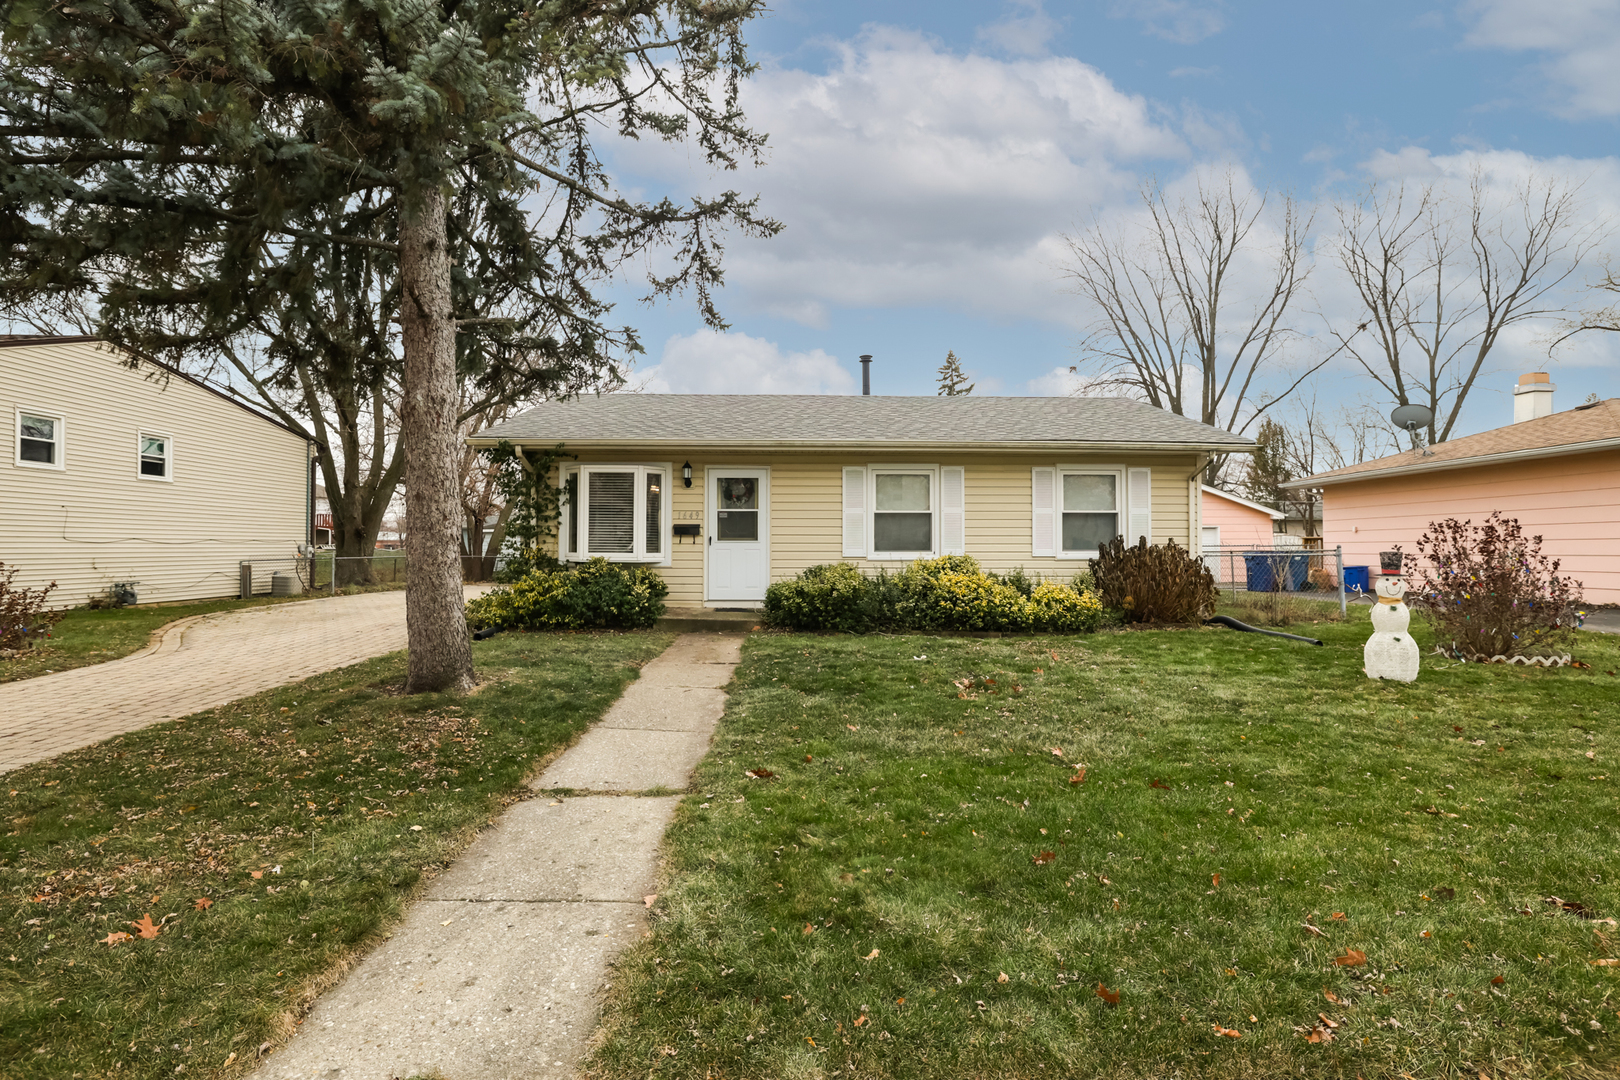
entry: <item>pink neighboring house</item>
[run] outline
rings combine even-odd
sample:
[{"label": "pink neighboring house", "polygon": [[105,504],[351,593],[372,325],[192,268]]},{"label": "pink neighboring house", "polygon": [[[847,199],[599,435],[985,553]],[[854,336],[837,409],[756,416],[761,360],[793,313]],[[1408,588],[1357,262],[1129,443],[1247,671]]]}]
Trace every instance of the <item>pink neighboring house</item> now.
[{"label": "pink neighboring house", "polygon": [[1220,585],[1246,585],[1246,564],[1241,557],[1221,557],[1219,551],[1270,549],[1277,545],[1273,523],[1284,519],[1284,513],[1207,485],[1201,485],[1200,517],[1201,545],[1206,563]]},{"label": "pink neighboring house", "polygon": [[1411,451],[1294,481],[1284,486],[1323,491],[1323,545],[1327,549],[1343,545],[1346,565],[1368,565],[1378,574],[1378,552],[1396,547],[1416,555],[1416,541],[1432,522],[1451,517],[1480,523],[1493,509],[1518,519],[1527,534],[1543,536],[1542,553],[1562,561],[1561,571],[1582,581],[1587,603],[1620,603],[1620,398],[1583,405],[1564,412],[1552,413],[1553,385],[1545,372],[1524,375],[1515,389],[1515,423],[1433,446],[1426,454]]}]

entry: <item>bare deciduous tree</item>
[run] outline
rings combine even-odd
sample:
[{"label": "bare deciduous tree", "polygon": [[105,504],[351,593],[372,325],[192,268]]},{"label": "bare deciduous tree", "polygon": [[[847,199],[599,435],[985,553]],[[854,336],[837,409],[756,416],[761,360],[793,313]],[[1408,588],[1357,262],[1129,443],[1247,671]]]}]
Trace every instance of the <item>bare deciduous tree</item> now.
[{"label": "bare deciduous tree", "polygon": [[1263,376],[1282,367],[1282,351],[1295,332],[1290,320],[1310,270],[1305,243],[1313,218],[1290,198],[1284,198],[1273,238],[1261,240],[1268,196],[1239,193],[1231,173],[1219,180],[1200,180],[1194,199],[1173,201],[1154,183],[1140,193],[1150,219],[1136,235],[1112,233],[1098,223],[1082,234],[1065,238],[1073,258],[1065,272],[1093,316],[1093,329],[1082,344],[1094,385],[1110,385],[1140,396],[1155,406],[1231,431],[1242,432],[1290,394],[1327,360],[1313,363],[1281,392],[1260,393]]},{"label": "bare deciduous tree", "polygon": [[1411,194],[1403,185],[1391,191],[1371,187],[1362,198],[1337,208],[1341,228],[1337,259],[1355,288],[1363,309],[1354,324],[1333,330],[1335,338],[1397,403],[1426,405],[1435,416],[1426,433],[1431,443],[1450,439],[1465,401],[1502,334],[1517,323],[1558,314],[1554,293],[1576,270],[1605,230],[1602,222],[1583,219],[1574,188],[1555,180],[1528,179],[1505,199],[1495,198],[1478,171],[1470,180],[1466,206],[1460,206],[1432,185]]}]

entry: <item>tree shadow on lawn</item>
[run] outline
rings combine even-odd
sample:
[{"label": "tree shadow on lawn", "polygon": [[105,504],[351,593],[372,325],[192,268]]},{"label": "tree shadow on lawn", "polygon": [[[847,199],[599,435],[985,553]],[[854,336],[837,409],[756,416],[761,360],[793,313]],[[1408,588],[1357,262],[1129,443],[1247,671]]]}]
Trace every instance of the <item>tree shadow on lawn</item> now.
[{"label": "tree shadow on lawn", "polygon": [[[1367,618],[1318,626],[1325,648],[1214,629],[995,640],[752,635],[714,746],[671,830],[653,937],[622,959],[591,1077],[1261,1076],[1609,1076],[1620,1061],[1620,969],[1591,961],[1620,956],[1619,906],[1620,806],[1612,763],[1620,641],[1581,639],[1589,670],[1463,665],[1426,655],[1415,685],[1377,683],[1360,672]],[[1586,919],[1548,898],[1582,903]]]}]

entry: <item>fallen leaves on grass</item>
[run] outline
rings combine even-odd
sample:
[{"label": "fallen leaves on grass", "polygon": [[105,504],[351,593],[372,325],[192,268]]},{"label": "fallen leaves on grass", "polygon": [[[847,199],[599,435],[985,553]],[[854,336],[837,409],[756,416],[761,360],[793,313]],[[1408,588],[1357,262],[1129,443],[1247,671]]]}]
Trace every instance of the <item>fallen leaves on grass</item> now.
[{"label": "fallen leaves on grass", "polygon": [[262,879],[263,875],[263,870],[254,870],[249,873],[254,880]]},{"label": "fallen leaves on grass", "polygon": [[770,770],[762,767],[746,771],[745,776],[750,779],[767,780],[775,778],[776,774]]},{"label": "fallen leaves on grass", "polygon": [[1543,903],[1554,905],[1567,912],[1581,918],[1588,919],[1595,919],[1596,915],[1582,903],[1575,901],[1567,901],[1555,896],[1544,897]]},{"label": "fallen leaves on grass", "polygon": [[1345,1003],[1345,999],[1343,999],[1330,990],[1324,989],[1324,996],[1329,1002],[1342,1004]]},{"label": "fallen leaves on grass", "polygon": [[1496,975],[1490,981],[1491,985],[1499,986],[1505,984],[1505,978],[1500,975]]},{"label": "fallen leaves on grass", "polygon": [[1219,888],[1221,880],[1221,875],[1215,872],[1212,876],[1212,888]]},{"label": "fallen leaves on grass", "polygon": [[1335,1036],[1331,1027],[1318,1023],[1307,1029],[1296,1028],[1296,1031],[1300,1031],[1306,1043],[1321,1044],[1332,1042]]},{"label": "fallen leaves on grass", "polygon": [[1242,1037],[1242,1032],[1235,1029],[1226,1028],[1218,1024],[1213,1024],[1212,1026],[1214,1033],[1220,1036],[1237,1039]]},{"label": "fallen leaves on grass", "polygon": [[146,939],[154,939],[159,936],[159,927],[153,924],[149,912],[140,920],[131,922],[128,924],[136,929],[139,937]]},{"label": "fallen leaves on grass", "polygon": [[1047,752],[1060,759],[1064,757],[1064,753],[1060,747],[1050,747]]},{"label": "fallen leaves on grass", "polygon": [[1056,857],[1055,853],[1051,851],[1041,851],[1033,857],[1033,861],[1034,865],[1039,866],[1047,865],[1054,861]]},{"label": "fallen leaves on grass", "polygon": [[1313,935],[1319,937],[1326,937],[1325,932],[1307,920],[1303,925],[1303,928]]},{"label": "fallen leaves on grass", "polygon": [[1009,976],[1004,972],[1000,972],[996,980],[998,984],[1006,984],[1009,980]]},{"label": "fallen leaves on grass", "polygon": [[814,924],[807,923],[801,932],[804,935],[809,935],[813,933],[815,929]]},{"label": "fallen leaves on grass", "polygon": [[1606,958],[1590,961],[1590,964],[1594,966],[1620,966],[1620,958]]},{"label": "fallen leaves on grass", "polygon": [[659,894],[648,894],[643,897],[644,906],[650,908],[657,899]]},{"label": "fallen leaves on grass", "polygon": [[873,948],[870,953],[860,959],[867,960],[871,960],[877,958],[880,954],[880,950],[876,948]]},{"label": "fallen leaves on grass", "polygon": [[1120,994],[1118,990],[1110,991],[1102,982],[1098,982],[1096,990],[1096,995],[1102,999],[1107,1005],[1115,1006],[1119,1003]]},{"label": "fallen leaves on grass", "polygon": [[1169,790],[1171,786],[1156,778],[1150,782],[1150,788]]},{"label": "fallen leaves on grass", "polygon": [[858,1028],[869,1022],[869,1017],[862,1013],[854,1022],[853,1026]]},{"label": "fallen leaves on grass", "polygon": [[1345,913],[1341,912],[1333,912],[1330,917],[1333,921],[1347,921],[1347,917]]},{"label": "fallen leaves on grass", "polygon": [[208,898],[199,898],[194,901],[194,908],[199,911],[205,911],[213,906],[214,902]]},{"label": "fallen leaves on grass", "polygon": [[1367,963],[1367,955],[1363,951],[1347,948],[1344,954],[1334,958],[1334,963],[1338,966],[1359,966]]},{"label": "fallen leaves on grass", "polygon": [[127,941],[133,940],[133,936],[123,931],[113,931],[106,938],[100,939],[100,943],[106,944],[110,946],[115,946]]},{"label": "fallen leaves on grass", "polygon": [[1074,785],[1083,784],[1086,779],[1086,768],[1080,768],[1074,775],[1069,778],[1069,784]]}]

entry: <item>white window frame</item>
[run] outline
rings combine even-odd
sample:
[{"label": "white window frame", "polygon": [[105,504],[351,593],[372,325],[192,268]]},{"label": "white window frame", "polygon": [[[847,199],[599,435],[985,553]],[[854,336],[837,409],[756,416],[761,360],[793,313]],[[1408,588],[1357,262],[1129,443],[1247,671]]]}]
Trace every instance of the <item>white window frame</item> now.
[{"label": "white window frame", "polygon": [[[65,471],[66,447],[66,422],[63,416],[51,410],[16,408],[14,419],[14,463],[20,467],[58,471]],[[22,420],[24,415],[53,421],[55,452],[53,456],[55,460],[51,463],[46,463],[24,460],[21,453],[22,431]]]},{"label": "white window frame", "polygon": [[[936,465],[914,464],[868,464],[866,468],[866,532],[870,545],[870,552],[866,558],[876,561],[908,561],[937,558],[941,549],[941,512],[942,494],[940,484],[940,467]],[[876,489],[878,475],[928,474],[930,478],[931,546],[929,551],[886,552],[876,549]]]},{"label": "white window frame", "polygon": [[[137,432],[136,476],[138,480],[172,483],[174,468],[174,439],[164,434],[143,429]],[[165,467],[164,475],[160,476],[149,475],[141,471],[142,449],[142,442],[145,438],[162,439],[165,449],[164,461]]]},{"label": "white window frame", "polygon": [[1115,477],[1115,498],[1116,536],[1122,536],[1128,524],[1129,507],[1127,468],[1122,465],[1056,465],[1054,476],[1054,522],[1055,530],[1054,545],[1059,559],[1083,559],[1096,558],[1099,553],[1097,549],[1083,550],[1071,550],[1063,547],[1064,477],[1072,475],[1106,475]]},{"label": "white window frame", "polygon": [[[640,563],[667,567],[672,565],[672,539],[673,465],[668,462],[582,462],[561,467],[558,482],[565,487],[570,476],[579,476],[577,493],[580,504],[579,537],[585,551],[567,552],[566,547],[576,508],[564,502],[558,524],[558,557],[565,562],[583,562],[599,556],[613,562]],[[609,472],[630,472],[635,474],[632,519],[636,525],[633,535],[633,549],[631,553],[589,552],[589,496],[586,478],[592,471]],[[658,527],[661,552],[646,551],[646,477],[648,472],[662,473],[663,485]]]}]

